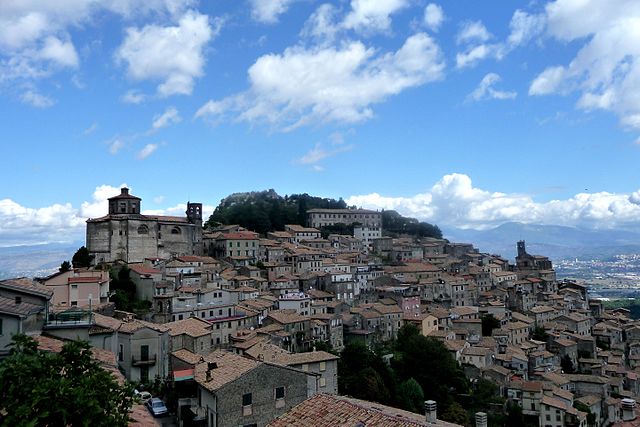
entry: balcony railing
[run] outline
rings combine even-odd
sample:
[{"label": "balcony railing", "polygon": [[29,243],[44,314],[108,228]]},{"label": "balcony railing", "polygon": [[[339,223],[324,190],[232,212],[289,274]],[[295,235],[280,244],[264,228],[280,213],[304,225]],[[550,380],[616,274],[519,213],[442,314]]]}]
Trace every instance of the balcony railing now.
[{"label": "balcony railing", "polygon": [[150,355],[150,356],[145,359],[144,359],[139,356],[132,356],[132,365],[135,366],[151,366],[156,364],[157,355]]}]

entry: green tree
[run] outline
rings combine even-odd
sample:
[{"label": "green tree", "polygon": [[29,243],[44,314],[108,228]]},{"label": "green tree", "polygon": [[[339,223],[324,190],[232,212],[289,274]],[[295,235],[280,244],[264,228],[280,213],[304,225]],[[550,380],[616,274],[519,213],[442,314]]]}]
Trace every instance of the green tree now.
[{"label": "green tree", "polygon": [[97,425],[102,426],[126,426],[128,422],[128,414],[133,403],[132,388],[127,385],[120,385],[112,375],[101,367],[91,356],[89,343],[78,341],[65,343],[60,353],[45,352],[37,349],[37,343],[31,338],[24,335],[14,335],[10,353],[0,366],[0,417],[3,426],[33,426],[46,425],[52,427]]},{"label": "green tree", "polygon": [[486,314],[481,317],[482,335],[485,336],[491,336],[492,330],[500,327],[500,321],[493,316],[493,314]]},{"label": "green tree", "polygon": [[426,399],[435,400],[442,408],[447,407],[459,394],[468,394],[470,390],[469,384],[464,372],[441,341],[421,335],[415,325],[407,324],[400,329],[395,346],[395,354],[392,362],[392,366],[399,381],[403,381],[413,377],[422,388]]},{"label": "green tree", "polygon": [[59,268],[59,272],[63,273],[71,270],[71,264],[68,262],[70,261],[63,261],[60,266]]},{"label": "green tree", "polygon": [[507,407],[507,416],[505,424],[505,427],[521,427],[525,425],[524,415],[523,414],[522,409],[518,404],[514,403],[510,403]]},{"label": "green tree", "polygon": [[[343,350],[338,361],[338,384],[340,393],[362,399],[369,400],[389,405],[394,404],[396,393],[395,377],[393,372],[380,356],[372,351],[363,344],[359,343],[349,343]],[[373,387],[374,393],[367,387]]]},{"label": "green tree", "polygon": [[541,341],[546,342],[548,338],[548,334],[542,326],[535,326],[535,327],[532,333],[532,339],[539,341]]},{"label": "green tree", "polygon": [[90,254],[88,250],[85,246],[81,246],[72,257],[72,263],[74,268],[83,268],[91,266],[94,258],[94,256]]},{"label": "green tree", "polygon": [[442,413],[439,417],[441,420],[463,425],[467,425],[470,423],[469,419],[469,415],[465,409],[460,404],[456,402],[452,402]]},{"label": "green tree", "polygon": [[424,393],[421,387],[415,379],[411,378],[401,383],[398,387],[398,402],[401,408],[412,412],[419,413],[423,412],[424,398]]}]

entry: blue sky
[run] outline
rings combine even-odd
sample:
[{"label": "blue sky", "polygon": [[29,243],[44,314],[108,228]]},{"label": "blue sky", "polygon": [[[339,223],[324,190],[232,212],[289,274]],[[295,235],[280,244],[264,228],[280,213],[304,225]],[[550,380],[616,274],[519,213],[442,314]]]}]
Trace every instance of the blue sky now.
[{"label": "blue sky", "polygon": [[231,192],[273,188],[281,194],[306,193],[343,198],[362,207],[391,209],[448,227],[487,228],[509,221],[593,227],[636,227],[640,213],[640,83],[640,4],[631,0],[567,0],[522,2],[387,0],[245,0],[200,2],[193,0],[91,0],[9,1],[0,3],[0,97],[4,185],[0,197],[0,246],[82,238],[84,219],[106,213],[105,199],[126,183],[143,201],[143,209],[160,213],[180,213],[186,200],[203,202],[210,209]]}]

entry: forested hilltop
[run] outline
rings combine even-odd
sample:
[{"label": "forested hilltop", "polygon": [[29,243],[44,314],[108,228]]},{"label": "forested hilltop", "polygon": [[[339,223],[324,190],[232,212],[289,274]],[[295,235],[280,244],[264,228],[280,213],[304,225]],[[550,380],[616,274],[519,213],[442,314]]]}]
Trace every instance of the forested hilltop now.
[{"label": "forested hilltop", "polygon": [[[237,224],[250,230],[263,234],[272,231],[283,230],[285,224],[297,224],[306,227],[306,212],[310,209],[335,209],[356,208],[356,206],[348,206],[342,198],[337,199],[312,196],[306,193],[281,196],[272,189],[264,191],[257,191],[231,194],[223,199],[205,224],[208,229],[221,225]],[[383,229],[386,235],[393,235],[408,234],[420,237],[431,237],[442,238],[442,233],[437,226],[411,218],[404,217],[394,210],[382,211]],[[351,227],[337,227],[327,230],[320,230],[341,233],[349,233],[353,231]]]}]

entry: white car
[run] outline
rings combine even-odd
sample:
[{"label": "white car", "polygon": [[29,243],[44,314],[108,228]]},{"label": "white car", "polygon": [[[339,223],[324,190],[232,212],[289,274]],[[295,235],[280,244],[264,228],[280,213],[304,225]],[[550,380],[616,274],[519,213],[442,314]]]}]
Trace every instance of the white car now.
[{"label": "white car", "polygon": [[167,414],[168,412],[167,408],[160,398],[152,398],[145,403],[146,406],[153,415],[155,417]]},{"label": "white car", "polygon": [[137,390],[134,390],[134,396],[140,403],[145,404],[146,404],[146,402],[152,398],[152,396],[150,392],[144,391],[141,392]]}]

